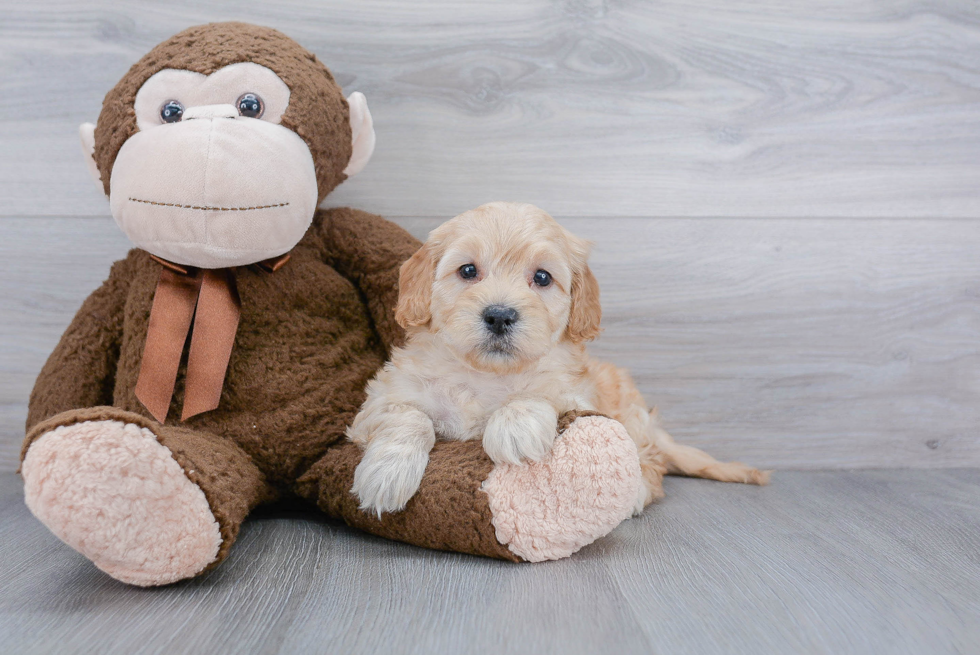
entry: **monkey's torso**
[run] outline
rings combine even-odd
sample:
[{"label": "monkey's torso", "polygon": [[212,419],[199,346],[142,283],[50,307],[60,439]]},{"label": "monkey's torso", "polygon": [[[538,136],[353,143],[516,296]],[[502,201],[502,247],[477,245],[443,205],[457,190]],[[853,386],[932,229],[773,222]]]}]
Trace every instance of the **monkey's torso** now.
[{"label": "monkey's torso", "polygon": [[[187,358],[186,343],[166,423],[230,438],[245,450],[274,486],[285,489],[343,435],[363,402],[366,383],[384,362],[388,351],[362,291],[332,265],[352,253],[335,242],[347,236],[356,249],[359,236],[353,230],[368,217],[391,232],[389,243],[393,250],[370,248],[363,264],[366,270],[382,268],[381,285],[392,287],[383,293],[381,312],[393,311],[397,293],[397,266],[412,253],[418,242],[385,219],[350,210],[318,210],[308,233],[290,253],[290,259],[274,273],[254,266],[234,268],[241,305],[240,320],[218,408],[180,422]],[[96,320],[119,320],[99,313],[123,310],[118,359],[111,391],[112,406],[151,417],[135,394],[155,289],[162,267],[143,250],[132,250],[126,259],[114,265],[106,284],[125,296],[88,310]]]}]

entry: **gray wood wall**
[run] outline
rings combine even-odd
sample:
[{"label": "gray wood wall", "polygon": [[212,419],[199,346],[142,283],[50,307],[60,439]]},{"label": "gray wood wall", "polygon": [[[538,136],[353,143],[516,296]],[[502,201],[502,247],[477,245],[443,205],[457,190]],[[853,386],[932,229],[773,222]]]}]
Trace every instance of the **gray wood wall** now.
[{"label": "gray wood wall", "polygon": [[533,201],[595,243],[593,266],[603,288],[606,330],[593,352],[629,366],[676,436],[722,456],[780,468],[980,466],[980,5],[971,0],[811,0],[789,3],[679,0],[675,2],[417,1],[61,2],[0,2],[0,462],[4,470],[14,467],[32,380],[81,301],[128,247],[81,162],[76,125],[97,118],[103,95],[147,49],[186,26],[214,20],[245,20],[280,28],[319,55],[347,91],[365,92],[377,124],[378,148],[369,168],[326,200],[382,213],[421,236],[439,222],[487,200]]}]

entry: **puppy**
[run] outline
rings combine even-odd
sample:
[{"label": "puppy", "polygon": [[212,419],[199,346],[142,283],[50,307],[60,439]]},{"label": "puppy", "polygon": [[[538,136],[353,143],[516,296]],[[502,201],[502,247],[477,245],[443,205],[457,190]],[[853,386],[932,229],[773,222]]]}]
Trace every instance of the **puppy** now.
[{"label": "puppy", "polygon": [[482,440],[485,451],[496,464],[541,460],[552,450],[559,415],[570,410],[594,410],[620,421],[637,445],[644,482],[635,512],[663,495],[661,480],[666,472],[732,482],[766,484],[768,474],[739,463],[720,463],[699,449],[676,444],[648,409],[627,370],[590,358],[583,343],[598,336],[601,313],[598,284],[587,264],[589,244],[565,230],[550,216],[533,205],[496,202],[464,213],[435,229],[421,249],[401,267],[396,321],[407,330],[407,341],[368,385],[366,401],[347,433],[365,452],[355,473],[353,489],[362,509],[378,513],[400,511],[418,489],[435,440]]}]

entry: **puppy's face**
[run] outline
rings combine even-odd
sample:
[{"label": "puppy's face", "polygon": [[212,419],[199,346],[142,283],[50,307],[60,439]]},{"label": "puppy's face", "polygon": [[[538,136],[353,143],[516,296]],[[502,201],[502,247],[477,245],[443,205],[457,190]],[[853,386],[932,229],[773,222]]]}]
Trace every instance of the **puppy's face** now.
[{"label": "puppy's face", "polygon": [[405,328],[423,328],[439,335],[458,356],[476,369],[501,373],[518,372],[540,358],[563,339],[576,343],[596,337],[601,314],[598,285],[587,265],[588,244],[565,230],[546,213],[531,205],[510,203],[491,203],[455,217],[432,232],[428,241],[401,269],[400,294],[396,318]]}]

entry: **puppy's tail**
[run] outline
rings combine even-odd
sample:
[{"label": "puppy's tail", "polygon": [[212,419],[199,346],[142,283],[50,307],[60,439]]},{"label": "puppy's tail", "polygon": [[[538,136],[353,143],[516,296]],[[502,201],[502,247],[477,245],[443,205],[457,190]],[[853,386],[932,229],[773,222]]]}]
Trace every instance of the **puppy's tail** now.
[{"label": "puppy's tail", "polygon": [[643,466],[645,451],[647,459],[651,458],[654,450],[659,450],[663,456],[663,463],[668,474],[683,475],[720,481],[760,485],[764,485],[769,482],[771,471],[762,471],[738,462],[720,462],[702,450],[689,446],[677,444],[669,434],[661,427],[656,407],[648,413],[649,421],[645,431],[649,438],[649,442],[645,444],[637,444]]}]

